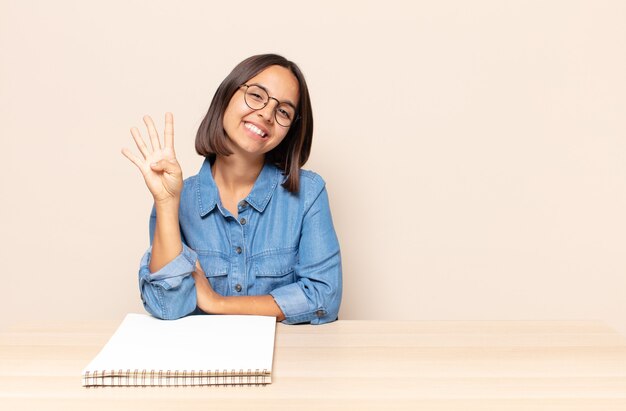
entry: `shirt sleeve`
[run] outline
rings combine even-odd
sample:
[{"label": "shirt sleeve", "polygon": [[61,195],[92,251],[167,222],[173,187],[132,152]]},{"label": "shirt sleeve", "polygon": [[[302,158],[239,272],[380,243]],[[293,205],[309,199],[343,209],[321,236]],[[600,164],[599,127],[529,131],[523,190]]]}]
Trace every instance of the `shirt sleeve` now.
[{"label": "shirt sleeve", "polygon": [[[191,274],[195,269],[197,254],[183,242],[183,248],[180,254],[157,272],[151,273],[149,269],[152,247],[148,249],[142,258],[139,271],[139,287],[142,301],[146,310],[155,317],[162,319],[175,319],[183,317],[193,312],[196,308],[197,300],[196,295],[195,282]],[[153,207],[150,222],[150,239],[152,244],[156,215]]]},{"label": "shirt sleeve", "polygon": [[312,204],[304,216],[299,247],[299,260],[295,267],[297,282],[272,290],[270,293],[285,315],[284,323],[290,324],[301,323],[321,324],[337,320],[342,294],[342,275],[341,258],[339,245],[332,221],[327,192],[322,182],[321,188],[317,193]]}]

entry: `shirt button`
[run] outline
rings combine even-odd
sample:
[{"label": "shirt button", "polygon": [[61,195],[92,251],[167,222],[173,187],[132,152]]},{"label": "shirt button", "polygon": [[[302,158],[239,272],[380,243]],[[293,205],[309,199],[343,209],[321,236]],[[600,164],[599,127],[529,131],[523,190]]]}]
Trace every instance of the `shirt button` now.
[{"label": "shirt button", "polygon": [[322,317],[327,313],[323,310],[317,310],[315,314],[318,316],[316,317]]},{"label": "shirt button", "polygon": [[240,247],[236,247],[235,251],[236,251],[237,254],[241,254],[242,250],[242,248]]},{"label": "shirt button", "polygon": [[239,284],[236,284],[235,287],[235,291],[237,292],[241,292],[242,288],[243,287]]},{"label": "shirt button", "polygon": [[246,224],[246,220],[245,218],[241,218],[240,221],[241,225],[245,225]]},{"label": "shirt button", "polygon": [[239,208],[242,209],[246,207],[248,203],[244,200],[245,201],[241,201],[239,204]]}]

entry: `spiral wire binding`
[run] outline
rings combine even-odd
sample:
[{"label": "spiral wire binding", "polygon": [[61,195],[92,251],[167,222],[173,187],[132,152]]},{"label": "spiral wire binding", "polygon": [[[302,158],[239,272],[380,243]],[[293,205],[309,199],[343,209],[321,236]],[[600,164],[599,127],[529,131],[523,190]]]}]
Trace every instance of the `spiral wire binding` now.
[{"label": "spiral wire binding", "polygon": [[87,371],[83,376],[82,385],[86,387],[111,386],[139,386],[143,387],[154,386],[181,386],[185,387],[192,386],[242,386],[259,386],[271,383],[270,374],[266,369],[260,370],[222,370],[207,371],[199,370],[184,371],[158,370],[119,370],[113,370],[108,371],[104,370],[91,372]]}]

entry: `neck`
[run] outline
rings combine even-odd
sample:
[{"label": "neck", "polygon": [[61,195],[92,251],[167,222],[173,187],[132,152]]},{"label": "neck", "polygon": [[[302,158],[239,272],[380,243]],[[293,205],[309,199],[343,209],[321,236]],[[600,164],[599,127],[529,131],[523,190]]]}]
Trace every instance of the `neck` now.
[{"label": "neck", "polygon": [[218,155],[215,160],[212,166],[212,171],[215,182],[219,189],[228,191],[229,193],[238,194],[243,198],[247,195],[254,184],[264,165],[264,157],[262,156],[252,161],[240,157],[235,155],[223,156]]}]

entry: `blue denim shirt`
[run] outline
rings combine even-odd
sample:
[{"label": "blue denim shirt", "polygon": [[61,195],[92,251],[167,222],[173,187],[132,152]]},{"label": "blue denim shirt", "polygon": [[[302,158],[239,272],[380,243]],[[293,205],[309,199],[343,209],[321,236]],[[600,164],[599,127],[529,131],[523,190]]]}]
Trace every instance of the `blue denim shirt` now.
[{"label": "blue denim shirt", "polygon": [[[278,167],[268,164],[264,166],[248,196],[238,204],[238,218],[234,217],[222,204],[211,171],[211,164],[207,158],[198,174],[185,180],[181,196],[179,217],[183,249],[181,254],[157,272],[149,273],[151,247],[143,256],[139,272],[139,286],[144,307],[154,316],[164,319],[176,319],[196,311],[196,291],[192,273],[198,260],[214,290],[223,296],[271,295],[285,315],[285,324],[304,323],[320,324],[336,320],[342,296],[342,275],[340,249],[333,225],[324,180],[312,171],[300,170],[300,189],[298,194],[290,193],[280,185],[285,179]],[[150,243],[152,244],[157,213],[153,207],[150,219]]]}]

